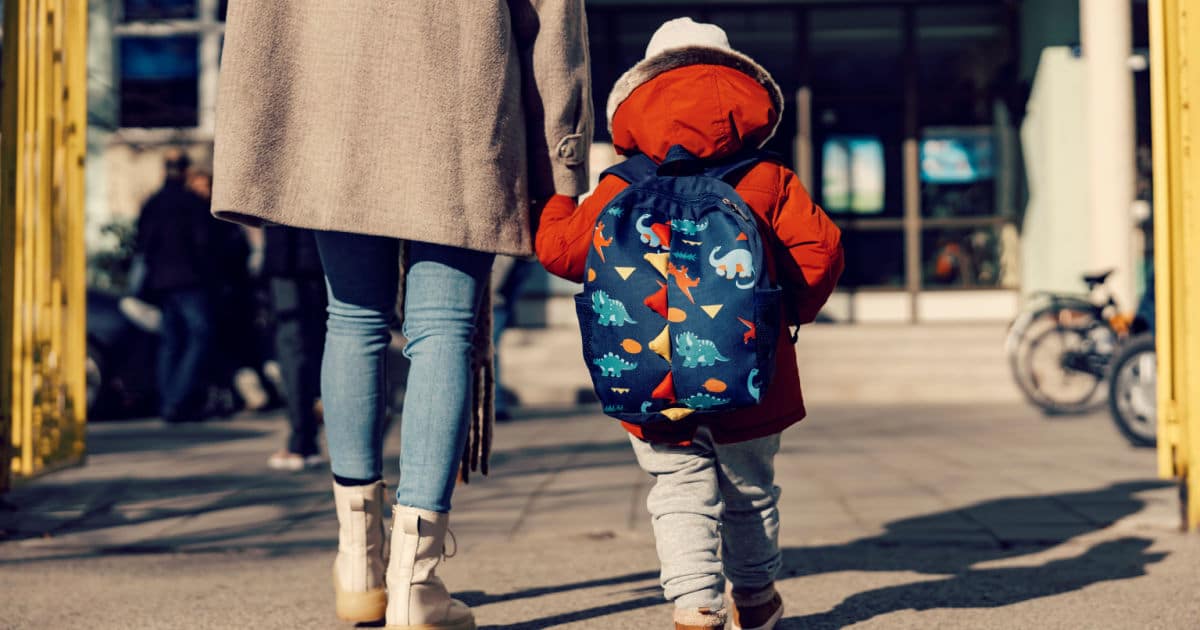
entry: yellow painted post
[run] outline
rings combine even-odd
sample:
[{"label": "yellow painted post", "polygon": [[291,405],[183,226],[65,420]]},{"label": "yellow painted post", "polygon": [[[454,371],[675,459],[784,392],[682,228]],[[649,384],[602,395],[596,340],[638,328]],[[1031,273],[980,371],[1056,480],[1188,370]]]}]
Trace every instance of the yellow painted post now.
[{"label": "yellow painted post", "polygon": [[1200,156],[1197,141],[1200,130],[1200,7],[1192,0],[1151,0],[1150,11],[1155,213],[1156,327],[1158,367],[1158,469],[1161,477],[1178,479],[1185,484],[1185,526],[1189,529],[1200,527],[1200,323],[1195,320],[1200,311],[1200,275],[1195,271],[1200,263]]},{"label": "yellow painted post", "polygon": [[0,120],[0,492],[9,487],[13,477],[25,478],[83,460],[86,401],[85,271],[83,193],[86,140],[86,50],[87,2],[80,0],[24,0],[4,3],[3,93]]}]

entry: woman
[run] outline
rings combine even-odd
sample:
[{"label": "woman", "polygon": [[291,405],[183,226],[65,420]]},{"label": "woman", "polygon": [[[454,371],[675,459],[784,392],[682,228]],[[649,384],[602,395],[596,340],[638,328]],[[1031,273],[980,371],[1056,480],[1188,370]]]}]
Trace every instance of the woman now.
[{"label": "woman", "polygon": [[[475,628],[471,610],[450,596],[434,573],[443,553],[451,496],[473,414],[490,415],[490,403],[472,394],[489,390],[490,351],[484,301],[493,254],[528,255],[532,249],[530,207],[555,195],[575,196],[586,190],[586,157],[592,122],[583,0],[366,0],[349,5],[312,0],[281,2],[234,1],[229,8],[218,110],[215,207],[217,216],[254,225],[275,223],[318,230],[317,240],[329,290],[328,326],[321,385],[339,531],[339,550],[333,567],[337,612],[345,620],[368,621],[386,614],[388,628]],[[396,495],[390,559],[384,573],[381,450],[384,403],[384,360],[399,277],[401,244],[405,244],[404,330],[411,367],[402,421],[401,477]]]}]

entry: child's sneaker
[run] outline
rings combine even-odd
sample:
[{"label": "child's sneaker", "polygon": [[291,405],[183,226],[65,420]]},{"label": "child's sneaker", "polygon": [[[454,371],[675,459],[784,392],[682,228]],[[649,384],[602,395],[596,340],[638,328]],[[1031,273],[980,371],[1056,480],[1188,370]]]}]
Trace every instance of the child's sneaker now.
[{"label": "child's sneaker", "polygon": [[676,609],[674,613],[675,630],[711,630],[715,628],[723,629],[726,623],[727,615],[725,609],[715,610],[708,608],[701,608],[697,609]]},{"label": "child's sneaker", "polygon": [[730,591],[732,606],[732,630],[773,630],[783,614],[783,602],[773,583],[758,591],[745,594]]}]

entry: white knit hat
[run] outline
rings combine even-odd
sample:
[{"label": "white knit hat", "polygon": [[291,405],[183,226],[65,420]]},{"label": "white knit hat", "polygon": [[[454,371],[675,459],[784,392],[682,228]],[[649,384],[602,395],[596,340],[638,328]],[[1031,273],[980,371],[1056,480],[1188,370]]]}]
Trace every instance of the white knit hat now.
[{"label": "white knit hat", "polygon": [[608,99],[607,108],[608,129],[611,135],[613,117],[618,107],[640,86],[662,73],[688,65],[723,65],[739,71],[753,78],[766,88],[778,116],[769,134],[763,139],[764,143],[774,134],[783,112],[784,102],[780,88],[768,72],[748,56],[733,49],[724,30],[713,24],[698,23],[687,17],[666,21],[652,36],[643,59],[618,79]]}]

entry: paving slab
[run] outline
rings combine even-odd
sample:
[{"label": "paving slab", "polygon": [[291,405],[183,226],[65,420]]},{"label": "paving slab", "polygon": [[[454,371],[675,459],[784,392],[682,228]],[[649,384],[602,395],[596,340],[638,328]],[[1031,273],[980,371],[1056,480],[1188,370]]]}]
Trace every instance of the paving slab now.
[{"label": "paving slab", "polygon": [[[1175,487],[1153,479],[1154,452],[1128,447],[1100,415],[1050,422],[1017,403],[984,406],[816,404],[809,419],[786,433],[778,463],[785,570],[779,584],[789,610],[780,628],[1199,628],[1200,537],[1179,533]],[[336,530],[326,470],[289,474],[265,470],[265,459],[283,439],[283,420],[276,417],[248,417],[172,431],[153,421],[93,424],[89,464],[23,485],[5,498],[16,510],[0,511],[0,628],[349,628],[333,619],[328,577]],[[453,524],[461,551],[444,565],[445,580],[475,609],[482,628],[509,630],[547,628],[668,628],[671,613],[657,586],[657,563],[644,502],[651,480],[636,467],[624,435],[613,423],[588,408],[537,414],[499,427],[492,474],[457,489]],[[389,478],[395,480],[399,435],[394,430],[387,440]]]}]

